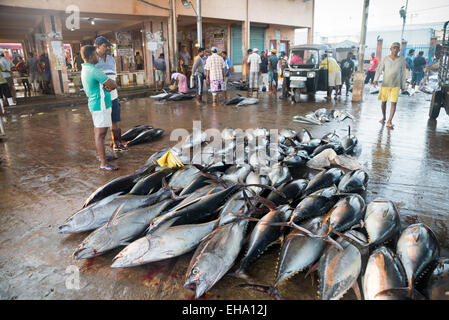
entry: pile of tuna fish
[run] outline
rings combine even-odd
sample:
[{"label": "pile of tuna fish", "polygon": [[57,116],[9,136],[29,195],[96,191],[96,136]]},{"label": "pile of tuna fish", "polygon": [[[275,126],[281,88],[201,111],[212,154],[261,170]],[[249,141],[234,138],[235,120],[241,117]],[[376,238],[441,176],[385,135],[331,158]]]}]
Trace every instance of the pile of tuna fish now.
[{"label": "pile of tuna fish", "polygon": [[[265,292],[275,298],[281,299],[280,284],[302,270],[318,275],[320,299],[340,299],[351,287],[361,297],[358,282],[362,282],[363,299],[447,299],[449,267],[448,259],[440,258],[438,241],[432,231],[421,223],[402,228],[397,208],[391,200],[378,198],[366,205],[364,197],[369,178],[364,170],[344,171],[339,168],[328,168],[315,175],[309,180],[302,177],[294,178],[295,170],[304,166],[304,161],[320,147],[332,143],[346,151],[355,147],[356,137],[339,138],[334,132],[316,140],[304,129],[301,136],[290,128],[279,135],[285,138],[278,149],[291,148],[278,163],[267,167],[245,163],[236,165],[213,161],[207,166],[190,164],[180,168],[158,167],[152,160],[168,150],[161,150],[150,157],[146,165],[132,174],[115,178],[92,193],[84,203],[84,207],[66,220],[59,228],[59,233],[68,234],[91,231],[73,254],[74,259],[85,259],[101,255],[115,248],[125,246],[113,259],[112,268],[132,267],[172,258],[194,251],[186,273],[184,287],[195,292],[196,299],[209,290],[226,274],[244,279],[246,283],[239,286]],[[261,284],[251,278],[251,270],[258,258],[279,238],[283,238],[276,267],[275,282]],[[205,143],[202,137],[191,136],[186,139],[182,149]]]},{"label": "pile of tuna fish", "polygon": [[174,92],[168,92],[163,89],[162,88],[163,93],[162,93],[155,95],[150,96],[150,98],[155,99],[159,101],[163,100],[170,101],[175,101],[190,100],[194,98],[194,96],[190,94],[177,92],[173,93]]},{"label": "pile of tuna fish", "polygon": [[325,108],[320,108],[313,112],[309,112],[304,116],[297,115],[293,117],[293,122],[299,122],[308,124],[312,124],[321,125],[332,120],[342,121],[348,118],[352,120],[356,118],[347,111],[341,111],[333,109],[329,111]]},{"label": "pile of tuna fish", "polygon": [[129,146],[153,141],[159,137],[164,133],[164,130],[159,128],[154,129],[152,126],[138,125],[128,130],[121,135],[121,140],[126,141],[126,145]]},{"label": "pile of tuna fish", "polygon": [[[358,140],[356,136],[351,133],[350,126],[346,135],[340,136],[333,131],[320,138],[313,137],[309,131],[304,128],[299,132],[290,128],[285,128],[272,134],[269,129],[261,127],[243,132],[228,127],[221,131],[221,142],[217,144],[204,131],[200,131],[196,134],[191,134],[185,138],[181,147],[164,148],[154,154],[144,163],[148,166],[168,151],[176,155],[184,163],[190,163],[202,165],[208,165],[221,162],[225,159],[230,159],[232,163],[247,164],[259,171],[270,171],[270,164],[274,163],[274,167],[284,171],[288,168],[293,169],[304,166],[309,161],[325,150],[330,149],[334,150],[337,155],[352,155],[356,150]],[[191,152],[198,144],[202,147],[200,151],[196,153]]]}]

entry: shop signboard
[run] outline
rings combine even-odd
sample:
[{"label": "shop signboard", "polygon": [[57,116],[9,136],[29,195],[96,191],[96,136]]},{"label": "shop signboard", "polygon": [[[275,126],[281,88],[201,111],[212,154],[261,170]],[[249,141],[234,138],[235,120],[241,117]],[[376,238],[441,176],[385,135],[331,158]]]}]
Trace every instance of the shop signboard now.
[{"label": "shop signboard", "polygon": [[152,51],[156,51],[162,48],[163,48],[164,44],[165,41],[163,39],[161,30],[153,33],[150,32],[147,32],[146,37],[147,35],[147,50]]},{"label": "shop signboard", "polygon": [[62,70],[65,63],[65,60],[63,50],[63,46],[62,41],[51,41],[51,45],[53,54],[55,61],[55,70]]},{"label": "shop signboard", "polygon": [[126,31],[124,32],[116,32],[117,51],[117,55],[120,56],[133,56],[133,51],[131,33]]}]

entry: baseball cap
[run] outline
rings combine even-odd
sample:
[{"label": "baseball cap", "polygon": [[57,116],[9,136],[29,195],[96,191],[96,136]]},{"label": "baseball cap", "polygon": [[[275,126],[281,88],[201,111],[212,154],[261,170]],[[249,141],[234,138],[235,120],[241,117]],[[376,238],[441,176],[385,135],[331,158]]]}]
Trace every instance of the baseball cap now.
[{"label": "baseball cap", "polygon": [[4,54],[4,52],[0,52],[0,56],[2,57],[6,56]]},{"label": "baseball cap", "polygon": [[214,46],[211,48],[212,53],[213,52],[217,52],[218,50],[218,48]]},{"label": "baseball cap", "polygon": [[260,50],[257,48],[253,48],[253,52],[258,52]]},{"label": "baseball cap", "polygon": [[271,51],[272,53],[276,53],[277,52],[276,49],[272,49]]},{"label": "baseball cap", "polygon": [[285,55],[287,53],[285,51],[281,51],[281,54]]},{"label": "baseball cap", "polygon": [[111,47],[112,45],[107,39],[107,38],[103,36],[100,36],[95,39],[95,45],[99,45],[98,46],[104,43],[108,46]]},{"label": "baseball cap", "polygon": [[400,46],[401,46],[399,42],[394,42],[391,44],[391,48],[396,47],[400,48]]}]

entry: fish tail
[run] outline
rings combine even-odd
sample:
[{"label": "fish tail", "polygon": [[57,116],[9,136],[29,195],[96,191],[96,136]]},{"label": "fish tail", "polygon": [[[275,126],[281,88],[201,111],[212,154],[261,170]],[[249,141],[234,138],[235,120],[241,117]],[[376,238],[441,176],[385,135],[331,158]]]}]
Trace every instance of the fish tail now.
[{"label": "fish tail", "polygon": [[277,300],[284,300],[284,299],[281,295],[279,290],[276,286],[272,286],[260,284],[242,284],[238,286],[241,287],[246,288],[250,288],[257,291],[263,292],[267,294],[273,298]]}]

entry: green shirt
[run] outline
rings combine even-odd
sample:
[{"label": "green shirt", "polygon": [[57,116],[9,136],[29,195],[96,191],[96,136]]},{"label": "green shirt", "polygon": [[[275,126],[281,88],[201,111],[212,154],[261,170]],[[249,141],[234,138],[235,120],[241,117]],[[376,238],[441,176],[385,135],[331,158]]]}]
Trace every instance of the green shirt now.
[{"label": "green shirt", "polygon": [[84,90],[88,98],[88,106],[91,111],[97,111],[104,110],[112,106],[111,96],[109,92],[105,90],[103,85],[109,78],[106,74],[94,65],[87,63],[82,64],[81,78]]},{"label": "green shirt", "polygon": [[268,58],[268,62],[272,65],[270,66],[268,71],[273,71],[271,72],[277,73],[277,65],[279,60],[277,56],[276,55],[272,55]]}]

